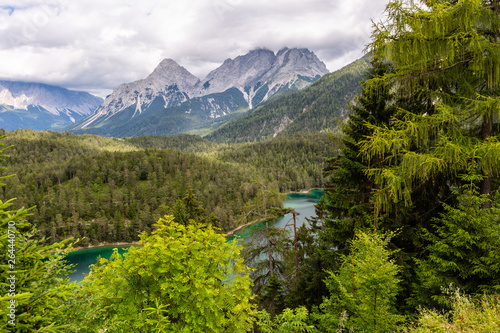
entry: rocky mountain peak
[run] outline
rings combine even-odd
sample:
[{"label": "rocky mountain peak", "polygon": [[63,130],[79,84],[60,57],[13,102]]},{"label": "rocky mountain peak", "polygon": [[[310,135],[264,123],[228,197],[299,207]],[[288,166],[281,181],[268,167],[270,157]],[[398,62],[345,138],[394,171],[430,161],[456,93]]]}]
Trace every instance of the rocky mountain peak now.
[{"label": "rocky mountain peak", "polygon": [[201,83],[196,95],[200,96],[224,91],[233,87],[243,90],[245,86],[252,85],[262,77],[272,66],[275,61],[275,57],[274,52],[266,49],[255,49],[244,55],[236,57],[235,59],[228,59],[218,68],[209,73],[205,79]]},{"label": "rocky mountain peak", "polygon": [[151,81],[148,83],[159,83],[167,86],[172,85],[177,85],[180,91],[192,90],[195,85],[199,82],[199,79],[183,67],[173,60],[168,58],[161,61],[160,63],[154,70],[146,79],[146,81]]},{"label": "rocky mountain peak", "polygon": [[289,79],[292,76],[298,77],[298,75],[313,78],[317,76],[321,76],[329,72],[325,64],[317,58],[315,54],[307,49],[303,48],[292,48],[294,49],[284,48],[277,53],[276,59],[275,70],[273,71],[274,79],[281,81]]},{"label": "rocky mountain peak", "polygon": [[19,128],[30,128],[38,130],[52,129],[72,124],[95,111],[97,107],[101,104],[103,100],[86,92],[69,90],[61,87],[39,83],[15,81],[0,81],[0,111],[1,119],[0,124],[4,129],[11,130]]}]

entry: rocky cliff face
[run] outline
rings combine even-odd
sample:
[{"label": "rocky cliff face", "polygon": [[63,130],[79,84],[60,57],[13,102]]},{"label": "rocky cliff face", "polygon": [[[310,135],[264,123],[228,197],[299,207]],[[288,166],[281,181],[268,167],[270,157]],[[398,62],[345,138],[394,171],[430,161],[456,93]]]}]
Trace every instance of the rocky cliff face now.
[{"label": "rocky cliff face", "polygon": [[103,100],[86,92],[68,90],[60,87],[37,83],[30,83],[15,81],[0,81],[0,126],[6,129],[27,128],[32,128],[31,121],[37,121],[40,125],[36,129],[49,129],[61,126],[65,126],[75,122],[95,111],[97,107],[101,104]]},{"label": "rocky cliff face", "polygon": [[301,89],[328,72],[325,64],[318,59],[314,53],[306,49],[290,49],[286,48],[281,50],[275,55],[272,51],[264,49],[254,50],[243,56],[233,59],[227,59],[220,67],[208,74],[206,78],[201,82],[201,86],[195,95],[200,96],[212,93],[222,92],[230,88],[234,87],[241,91],[248,103],[250,108],[274,95],[281,90],[287,88]]},{"label": "rocky cliff face", "polygon": [[13,108],[27,110],[28,106],[38,106],[43,108],[54,115],[59,115],[68,111],[83,116],[89,115],[102,103],[102,99],[85,92],[68,90],[60,87],[37,83],[28,83],[16,81],[0,81],[0,105],[12,106]]},{"label": "rocky cliff face", "polygon": [[77,127],[84,128],[97,121],[101,122],[134,105],[135,110],[132,116],[139,114],[146,110],[152,105],[155,100],[160,99],[164,108],[179,105],[192,97],[192,93],[199,82],[199,79],[190,73],[184,68],[171,59],[164,59],[147,78],[130,83],[122,84],[117,88],[107,97],[102,105],[96,110],[94,114],[86,119]]},{"label": "rocky cliff face", "polygon": [[[277,53],[264,49],[258,49],[232,59],[227,59],[221,66],[209,73],[205,79],[200,80],[170,58],[163,60],[147,78],[130,83],[120,85],[93,114],[68,129],[78,131],[101,128],[108,135],[114,135],[110,128],[121,128],[121,132],[125,130],[124,123],[133,119],[133,122],[142,121],[150,115],[160,112],[171,117],[173,112],[188,114],[199,118],[214,119],[227,115],[237,110],[252,108],[283,90],[297,90],[302,89],[328,72],[326,65],[307,49],[291,49],[285,48]],[[102,130],[92,130],[94,134]]]}]

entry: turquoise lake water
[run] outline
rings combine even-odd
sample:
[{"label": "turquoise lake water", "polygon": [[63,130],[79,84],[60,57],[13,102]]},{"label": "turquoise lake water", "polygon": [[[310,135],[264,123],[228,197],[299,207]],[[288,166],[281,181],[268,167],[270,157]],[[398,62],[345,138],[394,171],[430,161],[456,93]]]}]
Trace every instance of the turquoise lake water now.
[{"label": "turquoise lake water", "polygon": [[[71,264],[77,264],[73,269],[76,272],[69,274],[72,281],[80,282],[85,276],[84,274],[88,274],[90,265],[95,264],[99,256],[108,259],[113,252],[113,248],[118,248],[120,253],[125,253],[129,246],[105,246],[76,251],[69,254],[65,259]],[[294,208],[300,215],[297,216],[297,228],[306,222],[306,217],[311,217],[315,215],[314,204],[322,197],[323,192],[319,190],[314,190],[308,193],[295,193],[289,194],[283,204],[287,208]],[[265,226],[265,223],[259,223],[247,227],[239,231],[233,236],[227,239],[230,240],[235,237],[245,238],[253,234],[256,230]],[[283,227],[288,224],[292,224],[289,228],[293,228],[293,214],[288,214],[271,223],[272,226]]]}]

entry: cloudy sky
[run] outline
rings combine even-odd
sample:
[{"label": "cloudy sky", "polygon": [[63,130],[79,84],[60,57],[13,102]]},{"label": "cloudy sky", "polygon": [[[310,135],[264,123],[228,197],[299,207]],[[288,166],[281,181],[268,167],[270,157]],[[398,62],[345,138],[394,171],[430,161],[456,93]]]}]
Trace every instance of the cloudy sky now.
[{"label": "cloudy sky", "polygon": [[244,54],[253,49],[263,47],[276,51],[284,47],[305,47],[314,52],[333,71],[362,56],[362,50],[369,41],[372,27],[372,20],[378,21],[382,16],[387,0],[162,0],[0,0],[0,79],[49,83],[72,89],[85,90],[103,97],[119,84],[145,78],[163,58],[171,58],[202,79],[210,71],[218,67],[225,59]]}]

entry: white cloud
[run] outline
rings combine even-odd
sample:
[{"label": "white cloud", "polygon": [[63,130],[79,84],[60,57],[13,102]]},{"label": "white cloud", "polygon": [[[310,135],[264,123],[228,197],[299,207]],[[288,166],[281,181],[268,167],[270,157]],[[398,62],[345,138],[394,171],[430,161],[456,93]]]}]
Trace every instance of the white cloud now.
[{"label": "white cloud", "polygon": [[387,0],[186,0],[182,1],[132,0],[0,0],[0,78],[18,80],[43,82],[105,94],[121,83],[133,81],[147,76],[163,58],[172,58],[197,76],[202,77],[221,64],[224,59],[236,57],[258,47],[265,47],[275,51],[283,47],[305,47],[315,52],[330,70],[335,70],[361,56],[361,51],[368,42],[371,31],[371,20],[381,16]]}]

